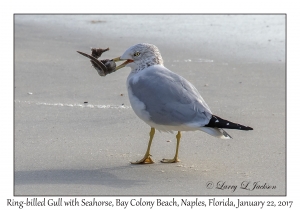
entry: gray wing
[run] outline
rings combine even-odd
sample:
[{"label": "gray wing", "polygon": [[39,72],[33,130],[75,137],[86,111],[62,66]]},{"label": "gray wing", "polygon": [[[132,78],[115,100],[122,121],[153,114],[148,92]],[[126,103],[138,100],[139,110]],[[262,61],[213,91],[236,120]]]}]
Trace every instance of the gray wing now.
[{"label": "gray wing", "polygon": [[209,121],[212,114],[209,108],[197,90],[192,84],[182,77],[163,67],[150,70],[146,72],[136,81],[129,80],[129,85],[131,88],[133,94],[146,105],[146,111],[150,113],[151,120],[155,123],[163,125],[179,125],[187,123],[196,123],[200,126],[206,125]]}]

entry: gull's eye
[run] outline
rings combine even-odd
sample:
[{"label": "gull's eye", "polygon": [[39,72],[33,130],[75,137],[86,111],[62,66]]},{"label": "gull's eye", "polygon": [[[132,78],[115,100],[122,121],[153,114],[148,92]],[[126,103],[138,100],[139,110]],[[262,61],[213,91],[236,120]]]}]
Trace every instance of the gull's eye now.
[{"label": "gull's eye", "polygon": [[140,56],[140,52],[136,52],[133,54],[135,57]]}]

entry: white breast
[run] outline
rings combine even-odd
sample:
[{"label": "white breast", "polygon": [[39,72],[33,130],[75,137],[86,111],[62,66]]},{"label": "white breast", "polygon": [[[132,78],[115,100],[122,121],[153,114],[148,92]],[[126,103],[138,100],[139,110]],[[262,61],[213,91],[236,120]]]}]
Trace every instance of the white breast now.
[{"label": "white breast", "polygon": [[141,72],[131,72],[128,77],[127,80],[127,86],[129,99],[131,104],[132,108],[137,116],[144,121],[149,124],[150,120],[150,116],[148,112],[146,111],[146,107],[144,103],[138,99],[135,95],[133,95],[129,82],[130,78],[131,80],[132,78],[134,83],[138,81],[139,77],[143,71],[139,71]]}]

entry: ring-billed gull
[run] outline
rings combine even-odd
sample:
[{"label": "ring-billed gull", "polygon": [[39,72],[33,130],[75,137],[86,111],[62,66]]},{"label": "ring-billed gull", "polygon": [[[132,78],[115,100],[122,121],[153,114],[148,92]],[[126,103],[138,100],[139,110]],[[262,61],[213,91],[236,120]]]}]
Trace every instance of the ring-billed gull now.
[{"label": "ring-billed gull", "polygon": [[155,162],[151,159],[150,150],[151,144],[155,133],[155,129],[162,131],[170,132],[177,131],[176,139],[177,139],[176,151],[173,159],[164,159],[160,162],[167,163],[171,163],[178,162],[178,152],[181,135],[181,131],[192,131],[199,130],[219,138],[228,139],[232,137],[222,128],[230,129],[249,130],[253,130],[251,127],[245,126],[225,120],[213,114],[195,87],[188,81],[182,77],[166,68],[163,64],[163,59],[157,47],[151,44],[142,43],[133,46],[126,50],[123,55],[112,60],[114,61],[126,61],[122,64],[117,66],[116,70],[125,67],[130,67],[131,71],[127,79],[127,83],[128,93],[131,105],[136,115],[151,127],[150,133],[150,137],[146,153],[142,159],[132,163],[136,164],[143,163],[151,163]]}]

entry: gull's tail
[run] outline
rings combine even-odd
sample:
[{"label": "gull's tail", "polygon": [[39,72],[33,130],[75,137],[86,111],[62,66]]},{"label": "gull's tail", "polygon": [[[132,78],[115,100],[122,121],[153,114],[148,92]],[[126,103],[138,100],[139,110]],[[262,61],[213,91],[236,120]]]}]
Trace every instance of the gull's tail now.
[{"label": "gull's tail", "polygon": [[213,115],[212,116],[212,117],[208,124],[203,127],[202,127],[199,129],[213,136],[224,139],[231,139],[232,137],[226,132],[221,128],[224,128],[229,129],[248,130],[253,130],[253,128],[228,121],[221,118],[217,116]]}]

